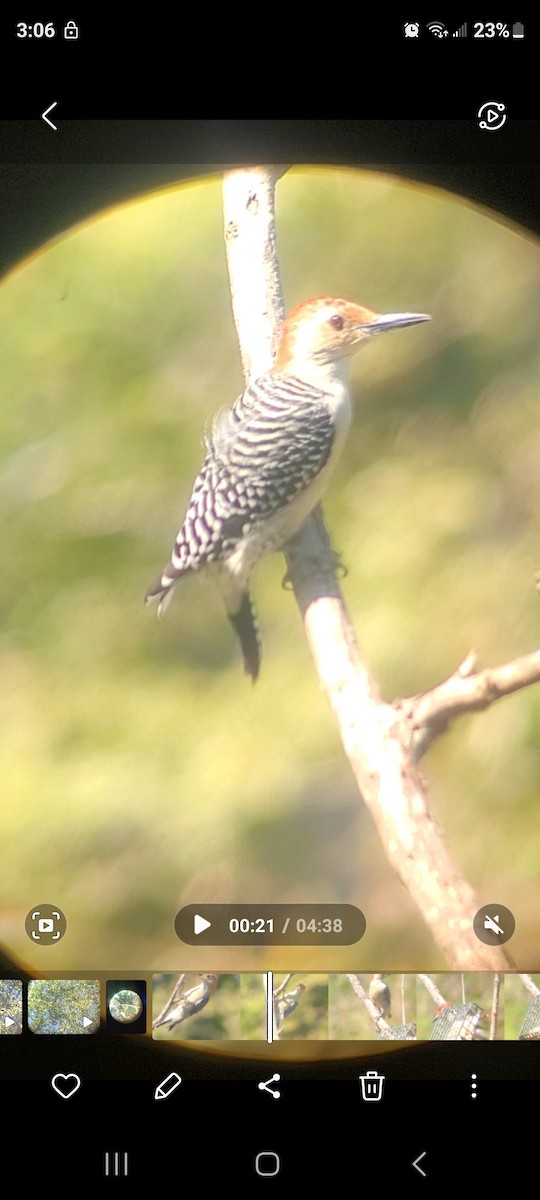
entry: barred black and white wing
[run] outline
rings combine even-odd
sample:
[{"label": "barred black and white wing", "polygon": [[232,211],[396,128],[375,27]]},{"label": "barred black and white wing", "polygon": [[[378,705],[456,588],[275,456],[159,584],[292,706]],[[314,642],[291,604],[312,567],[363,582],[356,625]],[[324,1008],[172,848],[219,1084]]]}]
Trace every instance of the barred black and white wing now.
[{"label": "barred black and white wing", "polygon": [[183,575],[224,560],[234,551],[240,541],[278,512],[288,506],[319,475],[330,455],[334,434],[334,426],[329,408],[323,402],[324,394],[298,380],[269,375],[251,386],[235,403],[232,409],[218,417],[214,423],[208,452],[195,482],[185,519],[177,537],[170,562],[148,590],[146,599],[163,598]]},{"label": "barred black and white wing", "polygon": [[288,539],[318,500],[309,500],[309,489],[330,459],[336,426],[323,392],[295,378],[270,374],[250,386],[237,400],[231,409],[215,418],[207,453],[192,492],[185,519],[177,537],[169,563],[147,591],[146,600],[159,599],[161,613],[179,579],[185,574],[213,566],[231,619],[242,641],[246,670],[255,678],[261,653],[255,619],[248,592],[249,574],[258,560]]}]

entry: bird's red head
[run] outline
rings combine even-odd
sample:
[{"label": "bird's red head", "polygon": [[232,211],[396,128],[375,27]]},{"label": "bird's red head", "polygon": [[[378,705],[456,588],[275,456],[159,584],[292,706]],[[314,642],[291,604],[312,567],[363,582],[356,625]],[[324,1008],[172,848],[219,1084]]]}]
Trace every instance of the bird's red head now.
[{"label": "bird's red head", "polygon": [[217,983],[218,977],[217,973],[199,973],[201,978],[206,982],[211,991],[214,990]]},{"label": "bird's red head", "polygon": [[282,372],[294,369],[294,365],[306,360],[321,364],[327,363],[351,356],[365,339],[376,333],[417,323],[430,319],[426,314],[396,313],[382,316],[345,298],[324,296],[300,303],[290,312],[283,325],[274,371]]}]

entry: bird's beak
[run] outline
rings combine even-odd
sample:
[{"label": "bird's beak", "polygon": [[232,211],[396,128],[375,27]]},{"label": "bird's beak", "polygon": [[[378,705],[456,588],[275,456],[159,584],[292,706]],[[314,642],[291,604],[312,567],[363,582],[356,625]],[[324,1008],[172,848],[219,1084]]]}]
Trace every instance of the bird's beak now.
[{"label": "bird's beak", "polygon": [[393,313],[379,316],[374,320],[365,324],[361,327],[364,332],[371,334],[375,334],[394,329],[404,327],[431,320],[431,316],[427,314],[407,313]]}]

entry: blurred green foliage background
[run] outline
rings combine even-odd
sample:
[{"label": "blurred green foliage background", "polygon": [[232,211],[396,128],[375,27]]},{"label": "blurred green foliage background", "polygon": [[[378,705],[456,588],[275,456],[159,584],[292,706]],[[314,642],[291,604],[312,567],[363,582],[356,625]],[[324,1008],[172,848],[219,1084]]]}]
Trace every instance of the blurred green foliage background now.
[{"label": "blurred green foliage background", "polygon": [[[518,1039],[530,1008],[535,1002],[536,998],[532,996],[518,975],[505,974],[504,980],[505,1028],[505,1039]],[[529,1017],[534,1029],[538,1030],[538,1012],[535,1005],[533,1012],[535,1018]],[[532,975],[532,981],[538,990],[540,987],[540,975]],[[528,1033],[532,1032],[529,1027]]]},{"label": "blurred green foliage background", "polygon": [[[27,963],[46,965],[24,934],[24,913],[37,902],[60,904],[69,919],[68,934],[47,956],[47,967],[167,969],[445,969],[419,914],[396,878],[359,799],[311,664],[294,598],[280,587],[285,561],[277,554],[260,566],[253,585],[265,649],[261,678],[254,689],[242,672],[236,642],[211,584],[195,578],[182,583],[163,622],[142,605],[145,589],[168,558],[202,455],[202,437],[217,409],[232,402],[242,386],[223,246],[220,180],[216,179],[162,192],[104,214],[50,245],[6,279],[0,289],[2,388],[0,495],[4,528],[0,639],[2,904],[0,936]],[[366,172],[301,169],[286,173],[277,190],[278,247],[287,307],[316,294],[344,295],[378,311],[429,311],[432,323],[379,338],[353,361],[354,424],[324,507],[335,545],[349,568],[343,587],[361,645],[388,699],[428,689],[451,672],[473,646],[486,666],[529,652],[540,643],[540,602],[535,589],[540,508],[540,252],[534,241],[453,197]],[[455,725],[422,762],[433,805],[455,858],[484,903],[500,899],[518,918],[512,953],[524,969],[539,969],[538,806],[540,689],[531,688]],[[369,930],[357,947],[294,951],[181,948],[173,932],[174,913],[185,903],[209,901],[353,902],[365,910]]]},{"label": "blurred green foliage background", "polygon": [[0,1004],[2,1015],[0,1023],[0,1036],[18,1036],[22,1030],[23,1014],[23,985],[21,980],[13,979],[0,980]]},{"label": "blurred green foliage background", "polygon": [[[282,975],[274,975],[274,994],[280,997],[289,996],[293,997],[300,982],[304,989],[297,997],[297,1006],[280,1023],[277,1030],[280,1042],[302,1039],[317,1040],[327,1040],[329,1035],[328,1004],[328,975],[305,975],[299,976],[295,974],[286,984],[283,993],[279,990],[286,977]],[[274,1028],[276,1031],[276,1021],[279,1017],[274,1020]]]},{"label": "blurred green foliage background", "polygon": [[[34,1034],[43,1035],[90,1035],[95,1033],[99,1027],[100,1017],[100,985],[98,980],[65,980],[40,979],[31,981],[28,986],[28,1025]],[[93,1022],[88,1026],[83,1026],[84,1018]]]}]

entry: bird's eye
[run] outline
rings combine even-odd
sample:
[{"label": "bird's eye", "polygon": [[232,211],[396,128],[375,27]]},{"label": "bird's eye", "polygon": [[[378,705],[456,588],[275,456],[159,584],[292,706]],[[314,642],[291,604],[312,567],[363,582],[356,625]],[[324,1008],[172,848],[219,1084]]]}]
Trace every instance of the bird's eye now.
[{"label": "bird's eye", "polygon": [[335,314],[330,317],[328,323],[334,328],[338,330],[342,329],[344,325],[344,320],[342,316]]}]

